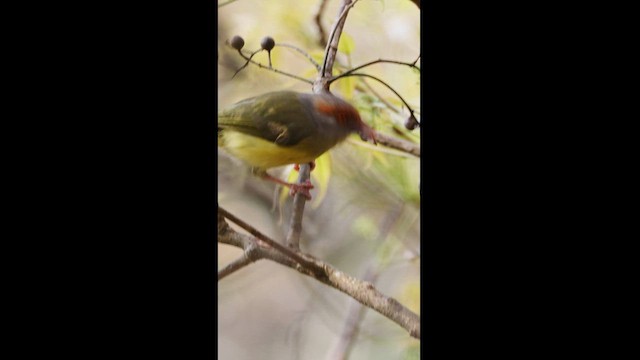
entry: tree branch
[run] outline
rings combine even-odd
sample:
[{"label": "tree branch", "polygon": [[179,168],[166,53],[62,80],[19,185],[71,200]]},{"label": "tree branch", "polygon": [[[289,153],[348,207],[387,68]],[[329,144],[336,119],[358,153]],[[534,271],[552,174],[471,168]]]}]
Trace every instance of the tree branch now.
[{"label": "tree branch", "polygon": [[[360,73],[350,73],[344,76],[345,77],[352,76],[356,76],[367,77],[375,80],[379,82],[392,91],[403,103],[407,108],[412,116],[415,112],[412,108],[404,99],[398,92],[385,82],[377,77],[368,74]],[[337,77],[329,80],[329,83],[331,83],[335,80],[336,80],[343,77]]]},{"label": "tree branch", "polygon": [[329,90],[329,80],[332,76],[332,71],[337,53],[339,42],[343,28],[346,21],[346,17],[351,7],[353,7],[358,0],[343,0],[339,11],[339,15],[331,31],[330,37],[326,47],[324,61],[319,77],[313,85],[314,93],[318,93]]},{"label": "tree branch", "polygon": [[[306,198],[301,193],[297,193],[294,198],[293,203],[293,210],[288,235],[287,233],[286,243],[289,247],[296,250],[300,250],[299,243],[300,237],[302,230],[302,220],[306,202]],[[301,184],[310,179],[310,164],[302,164],[299,168],[299,175],[297,182]]]},{"label": "tree branch", "polygon": [[288,44],[275,44],[275,47],[285,47],[290,48],[296,51],[304,56],[313,64],[317,71],[320,71],[321,69],[320,65],[307,53],[301,49],[295,46]]},{"label": "tree branch", "polygon": [[[251,250],[245,250],[245,252],[242,256],[226,266],[218,272],[218,281],[238,270],[252,263],[254,261],[246,254]],[[256,248],[253,245],[252,248]]]},{"label": "tree branch", "polygon": [[383,133],[376,132],[376,143],[398,150],[411,154],[419,158],[421,156],[421,152],[420,145],[403,140],[387,135]]},{"label": "tree branch", "polygon": [[[351,351],[354,342],[358,334],[360,325],[364,317],[367,308],[357,302],[353,301],[348,312],[344,327],[342,333],[333,349],[327,358],[333,360],[343,360],[347,359]],[[364,281],[375,283],[378,274],[371,269],[368,269],[363,278]]]},{"label": "tree branch", "polygon": [[272,67],[263,65],[251,59],[254,55],[262,50],[262,49],[252,53],[250,57],[248,57],[239,50],[238,49],[238,53],[248,62],[244,66],[239,69],[234,75],[234,77],[240,71],[246,67],[248,63],[251,63],[259,67],[259,68],[269,70],[304,82],[311,84],[313,84],[313,82],[307,79],[276,69]]},{"label": "tree branch", "polygon": [[326,35],[326,34],[322,25],[321,20],[325,9],[328,2],[327,0],[320,0],[320,2],[318,10],[314,18],[317,28],[318,26],[319,38],[319,45],[321,46],[325,46],[327,42]]},{"label": "tree branch", "polygon": [[351,69],[341,74],[336,76],[331,79],[332,82],[342,77],[348,76],[350,74],[354,72],[367,66],[368,66],[379,63],[389,63],[401,65],[405,65],[416,69],[420,72],[420,68],[413,63],[409,63],[392,60],[389,60],[379,59],[364,64]]},{"label": "tree branch", "polygon": [[[220,219],[226,218],[240,226],[257,238],[263,241],[280,252],[302,265],[306,265],[308,268],[313,269],[315,264],[303,258],[297,253],[281,245],[260,232],[242,220],[238,218],[224,209],[218,206],[218,230],[220,235]],[[245,242],[240,242],[242,248],[245,249],[250,246]],[[231,230],[229,227],[227,231]]]},{"label": "tree branch", "polygon": [[307,254],[295,253],[296,257],[305,257],[304,262],[296,261],[286,253],[291,251],[285,248],[286,251],[282,251],[282,247],[271,247],[265,245],[278,243],[261,234],[264,243],[257,242],[256,238],[236,232],[228,226],[222,215],[218,215],[218,241],[227,244],[246,249],[253,242],[256,246],[256,257],[270,260],[294,269],[303,274],[311,277],[327,285],[348,295],[362,304],[378,312],[407,330],[412,337],[420,339],[420,317],[402,305],[398,301],[379,292],[372,283],[359,280],[334,268],[330,265],[319,260]]},{"label": "tree branch", "polygon": [[[294,199],[294,208],[287,243],[291,248],[286,247],[271,239],[240,219],[218,206],[218,242],[240,248],[245,251],[244,257],[233,262],[219,272],[219,280],[254,261],[261,259],[267,259],[291,268],[324,284],[344,293],[365,306],[374,310],[396,323],[409,332],[410,336],[420,339],[420,317],[394,299],[379,292],[371,282],[357,279],[309,255],[299,252],[299,235],[301,231],[301,224],[306,198],[298,193]],[[327,42],[323,64],[315,81],[311,81],[263,65],[252,60],[253,54],[248,58],[238,49],[239,54],[246,60],[260,67],[312,84],[314,93],[328,92],[334,63],[337,55],[339,41],[346,21],[347,14],[358,0],[342,0],[341,6]],[[376,139],[379,143],[419,156],[419,147],[412,149],[401,140],[389,138],[382,133]],[[308,165],[301,163],[299,181],[303,182],[309,178]],[[249,232],[252,236],[239,233],[229,226],[225,218],[230,220]],[[350,73],[344,76],[367,76],[381,81],[375,77],[364,74]],[[390,89],[401,98],[413,115],[413,111],[395,91]]]},{"label": "tree branch", "polygon": [[238,0],[229,0],[223,3],[218,4],[218,8],[220,8],[224,6],[232,3]]}]

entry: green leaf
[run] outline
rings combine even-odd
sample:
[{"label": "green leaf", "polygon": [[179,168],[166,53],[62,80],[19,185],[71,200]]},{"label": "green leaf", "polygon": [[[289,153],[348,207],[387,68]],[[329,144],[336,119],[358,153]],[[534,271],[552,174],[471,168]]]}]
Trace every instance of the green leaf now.
[{"label": "green leaf", "polygon": [[349,55],[351,54],[355,47],[355,43],[352,37],[345,32],[343,32],[340,38],[340,40],[338,46],[338,50],[348,56]]}]

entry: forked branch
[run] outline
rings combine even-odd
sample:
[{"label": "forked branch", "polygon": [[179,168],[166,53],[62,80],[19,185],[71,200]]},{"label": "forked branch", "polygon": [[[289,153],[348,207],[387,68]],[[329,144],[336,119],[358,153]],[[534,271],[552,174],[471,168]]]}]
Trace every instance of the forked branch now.
[{"label": "forked branch", "polygon": [[239,233],[229,227],[225,220],[226,216],[231,215],[226,210],[219,208],[218,223],[218,242],[238,247],[245,250],[251,246],[255,246],[254,255],[256,259],[267,259],[291,268],[320,282],[344,293],[366,306],[378,312],[407,330],[412,337],[420,339],[420,317],[394,299],[379,292],[372,283],[357,279],[307,254],[296,252],[291,256],[292,251],[281,245],[277,247],[269,246],[278,243],[262,234],[259,240],[255,237]]}]

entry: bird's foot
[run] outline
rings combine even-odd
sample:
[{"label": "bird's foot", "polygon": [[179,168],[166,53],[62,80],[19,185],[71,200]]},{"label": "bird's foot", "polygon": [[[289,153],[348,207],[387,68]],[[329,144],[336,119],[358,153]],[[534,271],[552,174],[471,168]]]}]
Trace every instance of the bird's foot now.
[{"label": "bird's foot", "polygon": [[[316,166],[315,161],[312,161],[309,163],[310,167],[310,171],[312,171],[314,170]],[[300,167],[300,165],[298,164],[294,164],[294,170],[299,171]]]},{"label": "bird's foot", "polygon": [[312,198],[309,190],[315,188],[308,179],[304,182],[300,184],[294,183],[289,183],[274,177],[265,172],[265,173],[261,175],[265,179],[290,188],[290,195],[293,196],[299,192],[300,193],[308,199],[306,200],[311,200]]},{"label": "bird's foot", "polygon": [[293,197],[294,196],[298,193],[301,193],[307,200],[311,200],[312,198],[311,194],[310,193],[310,189],[313,189],[314,187],[309,180],[307,180],[303,183],[299,184],[289,184],[290,190],[289,194]]}]

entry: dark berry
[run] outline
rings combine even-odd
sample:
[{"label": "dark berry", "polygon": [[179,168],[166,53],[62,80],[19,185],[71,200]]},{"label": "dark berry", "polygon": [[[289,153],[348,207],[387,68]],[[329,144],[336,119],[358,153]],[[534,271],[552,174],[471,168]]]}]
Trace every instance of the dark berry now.
[{"label": "dark berry", "polygon": [[261,44],[262,49],[269,51],[270,51],[274,48],[275,44],[275,42],[273,38],[269,36],[267,36],[262,39]]},{"label": "dark berry", "polygon": [[409,118],[408,117],[404,124],[404,125],[408,130],[412,130],[416,128],[419,124],[417,120],[413,114],[411,114]]},{"label": "dark berry", "polygon": [[241,50],[244,45],[244,41],[242,37],[236,35],[231,39],[230,44],[233,48],[237,50]]}]

